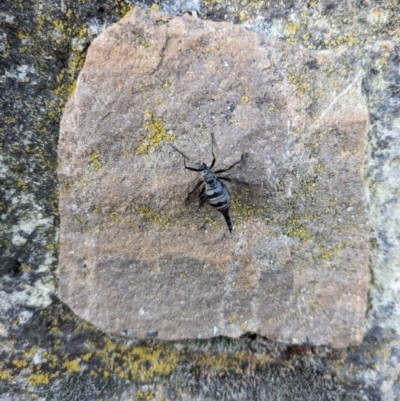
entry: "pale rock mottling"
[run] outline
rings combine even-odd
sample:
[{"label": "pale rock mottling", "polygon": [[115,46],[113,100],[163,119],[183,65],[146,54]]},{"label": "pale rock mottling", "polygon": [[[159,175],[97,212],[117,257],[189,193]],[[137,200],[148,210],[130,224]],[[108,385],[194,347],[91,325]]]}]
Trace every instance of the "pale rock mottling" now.
[{"label": "pale rock mottling", "polygon": [[[102,33],[91,45],[74,94],[67,105],[62,121],[59,148],[61,235],[59,296],[79,315],[107,332],[128,333],[138,338],[155,337],[169,340],[224,335],[237,337],[248,331],[279,340],[341,347],[360,342],[367,300],[368,262],[368,229],[362,173],[367,113],[360,91],[361,73],[355,66],[347,65],[345,74],[337,73],[345,60],[340,53],[302,51],[231,24],[205,21],[189,15],[173,17],[135,8],[131,14]],[[184,170],[182,157],[168,146],[169,140],[189,156],[191,166],[200,161],[211,162],[210,132],[215,134],[217,168],[227,167],[246,153],[246,160],[228,175],[255,184],[249,187],[228,185],[234,199],[231,214],[235,227],[233,235],[229,234],[222,216],[208,205],[198,210],[194,199],[185,203],[186,194],[196,183],[197,173]]]}]

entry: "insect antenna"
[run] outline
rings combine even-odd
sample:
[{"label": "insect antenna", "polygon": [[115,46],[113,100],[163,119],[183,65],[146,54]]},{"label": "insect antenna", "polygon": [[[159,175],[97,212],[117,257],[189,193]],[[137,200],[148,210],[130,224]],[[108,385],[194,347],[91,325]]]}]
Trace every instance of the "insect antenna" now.
[{"label": "insect antenna", "polygon": [[185,168],[189,170],[198,172],[202,170],[201,169],[197,169],[192,167],[187,166],[186,163],[186,159],[189,160],[190,160],[184,153],[177,148],[171,144],[169,145],[176,151],[181,154],[184,158],[184,164]]},{"label": "insect antenna", "polygon": [[237,165],[245,160],[246,156],[246,155],[242,153],[241,158],[240,160],[234,163],[229,167],[224,169],[218,170],[213,173],[217,174],[226,172],[230,170]]},{"label": "insect antenna", "polygon": [[191,159],[184,154],[184,153],[174,146],[175,145],[170,144],[171,147],[176,151],[182,155],[185,159],[189,160]]}]

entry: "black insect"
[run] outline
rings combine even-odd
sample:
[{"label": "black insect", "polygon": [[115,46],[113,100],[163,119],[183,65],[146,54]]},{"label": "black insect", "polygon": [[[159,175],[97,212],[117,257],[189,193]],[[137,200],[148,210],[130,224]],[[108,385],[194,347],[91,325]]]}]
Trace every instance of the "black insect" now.
[{"label": "black insect", "polygon": [[229,212],[231,196],[227,188],[221,180],[238,184],[243,184],[248,185],[248,184],[233,178],[221,176],[217,176],[216,174],[227,172],[244,160],[244,155],[242,154],[241,159],[225,169],[221,169],[214,172],[212,170],[215,164],[216,158],[213,151],[213,146],[212,149],[213,160],[209,168],[206,163],[202,163],[199,168],[190,167],[186,165],[186,159],[190,160],[185,154],[174,146],[171,145],[172,148],[181,154],[184,158],[184,164],[185,168],[191,171],[201,172],[202,179],[195,185],[193,190],[189,192],[188,197],[193,193],[198,190],[200,191],[197,197],[197,200],[201,206],[206,197],[210,204],[220,212],[223,214],[230,232],[232,233],[232,224]]}]

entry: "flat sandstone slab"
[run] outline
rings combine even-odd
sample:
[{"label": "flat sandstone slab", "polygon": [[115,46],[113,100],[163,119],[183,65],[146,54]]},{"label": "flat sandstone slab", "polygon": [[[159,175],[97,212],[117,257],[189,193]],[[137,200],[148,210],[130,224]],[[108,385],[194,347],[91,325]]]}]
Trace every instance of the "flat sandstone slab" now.
[{"label": "flat sandstone slab", "polygon": [[[361,75],[348,53],[311,52],[298,49],[231,24],[206,21],[193,16],[174,17],[136,8],[131,14],[102,33],[91,45],[74,94],[67,105],[62,122],[59,145],[61,193],[60,199],[61,237],[59,297],[80,316],[107,332],[122,333],[140,338],[178,339],[211,337],[221,335],[237,337],[249,331],[282,341],[345,346],[360,342],[367,297],[368,230],[363,183],[363,164],[367,114],[360,89]],[[186,197],[199,178],[199,174],[184,169],[182,156],[168,145],[173,144],[190,157],[189,165],[212,161],[210,132],[215,134],[216,169],[229,166],[245,153],[245,161],[224,175],[248,182],[250,186],[227,183],[233,199],[231,213],[234,229],[231,236],[221,214],[207,205],[198,209],[195,197]]]}]

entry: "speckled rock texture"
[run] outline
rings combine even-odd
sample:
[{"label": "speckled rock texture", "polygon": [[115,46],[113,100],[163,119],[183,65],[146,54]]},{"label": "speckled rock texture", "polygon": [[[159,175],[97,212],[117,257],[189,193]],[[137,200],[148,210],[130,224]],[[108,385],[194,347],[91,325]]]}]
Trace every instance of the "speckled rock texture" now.
[{"label": "speckled rock texture", "polygon": [[[59,295],[78,315],[109,333],[128,333],[138,338],[148,337],[172,340],[223,335],[237,337],[248,331],[282,341],[343,347],[361,342],[367,295],[369,245],[363,174],[367,113],[361,93],[360,65],[348,65],[346,74],[336,73],[345,57],[343,53],[302,51],[229,23],[205,21],[189,14],[175,18],[137,7],[120,22],[107,29],[91,45],[74,93],[64,113],[59,144],[59,179],[65,190],[60,199],[61,231],[60,246]],[[194,187],[199,175],[184,170],[182,156],[167,144],[172,143],[191,157],[191,163],[211,161],[211,131],[215,138],[217,161],[215,170],[227,168],[244,155],[245,160],[226,175],[251,183],[251,187],[231,186],[234,233],[230,235],[222,215],[208,206],[199,211],[194,203],[185,202],[187,192]]]},{"label": "speckled rock texture", "polygon": [[[73,92],[89,46],[97,36],[131,10],[134,2],[115,0],[14,1],[6,0],[0,3],[0,200],[0,400],[7,400],[188,400],[361,400],[400,400],[400,304],[399,190],[400,177],[398,135],[400,109],[399,74],[400,40],[400,6],[392,1],[370,2],[296,1],[166,1],[161,3],[143,2],[135,4],[178,16],[188,9],[198,9],[200,19],[230,22],[290,45],[294,49],[343,53],[343,59],[335,72],[345,75],[351,66],[361,65],[361,92],[368,111],[364,174],[370,223],[370,247],[368,303],[361,345],[341,348],[287,345],[250,333],[236,339],[221,336],[214,339],[165,342],[157,340],[134,341],[128,338],[107,335],[76,315],[57,298],[58,239],[59,223],[58,198],[67,188],[57,185],[57,145],[63,108]],[[173,161],[180,165],[182,160],[170,154]],[[246,169],[239,168],[234,174],[244,174]],[[235,235],[245,227],[238,225]]]}]

